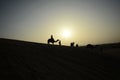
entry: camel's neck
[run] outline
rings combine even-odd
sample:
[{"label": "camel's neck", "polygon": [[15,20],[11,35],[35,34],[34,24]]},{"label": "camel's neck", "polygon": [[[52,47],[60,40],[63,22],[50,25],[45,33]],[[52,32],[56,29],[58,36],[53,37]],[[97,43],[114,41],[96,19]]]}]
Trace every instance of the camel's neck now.
[{"label": "camel's neck", "polygon": [[54,41],[56,42],[60,41],[58,40]]}]

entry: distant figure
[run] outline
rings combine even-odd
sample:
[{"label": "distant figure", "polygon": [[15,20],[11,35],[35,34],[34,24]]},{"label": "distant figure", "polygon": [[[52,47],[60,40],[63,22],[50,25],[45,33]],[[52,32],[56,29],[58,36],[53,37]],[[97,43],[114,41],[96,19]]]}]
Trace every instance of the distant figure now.
[{"label": "distant figure", "polygon": [[54,46],[54,43],[59,41],[59,45],[61,45],[61,41],[58,39],[55,41],[53,37],[53,35],[51,35],[51,39],[50,37],[47,42],[48,44],[52,43]]},{"label": "distant figure", "polygon": [[70,45],[72,48],[74,46],[74,42],[71,42]]},{"label": "distant figure", "polygon": [[85,47],[92,49],[95,47],[91,44],[89,44]]},{"label": "distant figure", "polygon": [[76,47],[78,47],[78,44],[76,44]]}]

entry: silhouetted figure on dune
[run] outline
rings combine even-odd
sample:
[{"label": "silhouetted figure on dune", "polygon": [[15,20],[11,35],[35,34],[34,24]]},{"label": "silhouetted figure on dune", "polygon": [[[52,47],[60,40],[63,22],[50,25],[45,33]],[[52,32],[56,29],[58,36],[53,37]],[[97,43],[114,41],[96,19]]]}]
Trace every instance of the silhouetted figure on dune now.
[{"label": "silhouetted figure on dune", "polygon": [[87,46],[85,47],[92,49],[95,47],[91,44],[87,44]]},{"label": "silhouetted figure on dune", "polygon": [[61,41],[59,39],[55,40],[54,41],[53,35],[50,36],[52,37],[48,39],[48,44],[50,44],[50,43],[54,44],[54,43],[59,41],[59,45],[61,45]]},{"label": "silhouetted figure on dune", "polygon": [[77,43],[76,46],[77,47],[79,47]]},{"label": "silhouetted figure on dune", "polygon": [[53,37],[53,35],[51,35],[51,40],[54,41],[55,41]]},{"label": "silhouetted figure on dune", "polygon": [[74,42],[71,42],[70,45],[72,48],[74,46]]}]

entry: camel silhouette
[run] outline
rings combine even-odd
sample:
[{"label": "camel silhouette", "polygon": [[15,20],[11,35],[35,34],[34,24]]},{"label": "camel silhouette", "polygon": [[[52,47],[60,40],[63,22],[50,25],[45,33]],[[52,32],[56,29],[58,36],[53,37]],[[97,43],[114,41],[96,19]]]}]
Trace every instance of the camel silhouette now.
[{"label": "camel silhouette", "polygon": [[59,45],[61,45],[61,41],[59,39],[55,40],[54,41],[53,35],[51,35],[51,39],[50,37],[47,42],[48,44],[52,43],[54,46],[54,43],[59,42]]}]

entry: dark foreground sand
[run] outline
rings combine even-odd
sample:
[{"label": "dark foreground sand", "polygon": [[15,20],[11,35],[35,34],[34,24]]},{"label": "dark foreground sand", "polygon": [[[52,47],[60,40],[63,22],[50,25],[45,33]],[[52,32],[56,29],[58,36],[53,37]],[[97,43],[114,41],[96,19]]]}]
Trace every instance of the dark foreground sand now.
[{"label": "dark foreground sand", "polygon": [[115,44],[115,47],[112,47],[112,45],[103,45],[102,49],[98,47],[96,48],[92,48],[92,49],[84,47],[72,47],[52,45],[42,44],[27,42],[13,40],[5,39],[0,39],[0,80],[120,80],[120,46],[119,44]]}]

